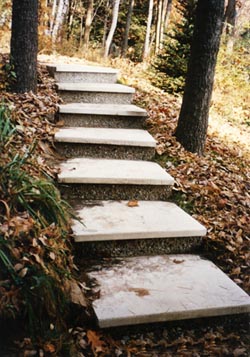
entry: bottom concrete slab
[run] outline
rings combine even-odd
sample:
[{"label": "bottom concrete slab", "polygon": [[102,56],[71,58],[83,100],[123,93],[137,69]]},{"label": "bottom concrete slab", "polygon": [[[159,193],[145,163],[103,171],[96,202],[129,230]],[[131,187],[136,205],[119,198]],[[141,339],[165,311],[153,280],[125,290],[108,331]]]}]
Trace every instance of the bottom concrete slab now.
[{"label": "bottom concrete slab", "polygon": [[124,258],[102,267],[98,266],[88,273],[89,277],[96,280],[97,285],[96,290],[100,292],[100,297],[93,302],[93,307],[101,328],[127,325],[189,319],[245,313],[250,312],[250,297],[211,262],[194,255],[161,255],[163,256]]}]

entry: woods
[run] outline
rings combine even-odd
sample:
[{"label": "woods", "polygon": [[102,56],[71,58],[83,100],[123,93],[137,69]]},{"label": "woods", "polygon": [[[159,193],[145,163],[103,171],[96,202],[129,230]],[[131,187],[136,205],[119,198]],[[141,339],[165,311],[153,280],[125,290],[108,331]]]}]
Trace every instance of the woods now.
[{"label": "woods", "polygon": [[[56,121],[58,108],[62,101],[56,92],[55,82],[42,63],[49,59],[51,63],[85,64],[97,62],[103,66],[120,68],[120,83],[137,88],[132,103],[148,110],[148,118],[145,125],[157,142],[155,161],[176,179],[171,199],[206,227],[209,232],[203,241],[202,254],[207,259],[213,260],[232,280],[246,291],[250,292],[249,267],[249,136],[250,132],[249,61],[250,40],[249,19],[250,1],[195,0],[1,0],[0,5],[0,28],[1,44],[10,42],[9,52],[2,48],[0,71],[0,325],[6,326],[0,337],[0,352],[8,341],[20,355],[111,356],[140,355],[151,356],[165,354],[172,356],[183,355],[248,356],[249,336],[245,321],[226,328],[220,323],[196,328],[193,324],[170,326],[148,326],[148,331],[105,332],[88,324],[93,317],[89,305],[93,296],[78,270],[79,256],[72,240],[71,220],[76,218],[69,204],[62,199],[56,182],[59,173],[54,138],[63,124],[63,120]],[[130,292],[147,299],[149,292],[139,287]],[[132,212],[139,203],[134,200],[125,204]],[[173,262],[181,268],[182,258]],[[97,291],[94,298],[101,294]]]}]

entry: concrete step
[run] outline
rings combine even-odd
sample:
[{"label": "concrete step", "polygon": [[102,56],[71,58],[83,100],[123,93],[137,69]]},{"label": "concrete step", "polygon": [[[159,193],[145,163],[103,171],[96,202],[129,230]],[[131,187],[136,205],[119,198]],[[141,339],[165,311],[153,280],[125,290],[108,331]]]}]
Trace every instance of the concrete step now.
[{"label": "concrete step", "polygon": [[89,278],[95,280],[97,284],[98,297],[93,302],[93,307],[101,328],[167,321],[179,320],[248,313],[250,312],[250,297],[211,262],[194,255],[162,255],[150,257],[148,256],[119,259],[106,261],[104,265],[100,266],[100,261],[91,270],[88,274]]},{"label": "concrete step", "polygon": [[151,160],[155,153],[156,142],[150,134],[145,130],[134,129],[104,128],[85,128],[61,128],[55,135],[55,141],[58,152],[66,158],[79,157],[109,158],[120,159],[145,160]]},{"label": "concrete step", "polygon": [[168,174],[156,163],[146,161],[124,160],[98,159],[74,158],[76,159],[70,159],[60,165],[61,172],[58,176],[58,180],[61,184],[65,184],[62,189],[65,198],[76,197],[88,200],[119,200],[134,199],[157,200],[166,200],[171,191],[171,187],[175,180]]},{"label": "concrete step", "polygon": [[101,103],[112,104],[130,104],[132,100],[132,97],[135,92],[134,88],[119,84],[105,83],[61,83],[61,82],[57,84],[57,88],[59,96],[67,103],[74,103],[78,102],[83,103],[92,103],[97,104]]},{"label": "concrete step", "polygon": [[82,82],[89,83],[116,83],[119,71],[115,69],[107,67],[93,66],[88,66],[69,64],[61,64],[59,65],[47,65],[47,68],[52,76],[53,76],[57,82],[84,83]]},{"label": "concrete step", "polygon": [[103,104],[81,103],[71,103],[67,104],[59,105],[59,120],[64,121],[65,125],[71,127],[98,127],[121,128],[141,128],[145,125],[145,120],[147,117],[147,112],[143,109],[131,104],[124,105],[120,104]]},{"label": "concrete step", "polygon": [[117,256],[132,256],[150,254],[162,254],[191,252],[199,248],[201,241],[201,237],[206,234],[206,229],[199,223],[176,205],[170,202],[156,201],[137,201],[133,202],[123,201],[116,201],[80,202],[78,200],[73,204],[76,214],[80,221],[75,220],[72,226],[73,233],[75,241],[83,244],[76,250],[81,250],[81,256],[100,256],[104,257]]}]

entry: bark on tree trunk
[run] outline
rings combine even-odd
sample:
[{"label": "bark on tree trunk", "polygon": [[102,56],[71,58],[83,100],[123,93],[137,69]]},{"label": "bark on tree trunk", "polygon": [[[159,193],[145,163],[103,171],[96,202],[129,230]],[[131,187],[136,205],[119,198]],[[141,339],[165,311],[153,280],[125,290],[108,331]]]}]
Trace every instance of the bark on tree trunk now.
[{"label": "bark on tree trunk", "polygon": [[127,50],[128,46],[128,42],[129,32],[131,21],[134,5],[134,0],[130,0],[129,3],[129,7],[127,15],[126,23],[126,27],[125,31],[123,44],[122,51],[122,57],[126,57]]},{"label": "bark on tree trunk", "polygon": [[145,39],[144,46],[143,59],[146,60],[149,55],[150,41],[150,35],[151,27],[152,23],[153,13],[154,0],[149,0],[149,6],[147,22],[147,26]]},{"label": "bark on tree trunk", "polygon": [[224,0],[198,0],[193,39],[191,47],[191,54],[181,110],[175,135],[180,143],[189,151],[203,155],[204,153],[208,122],[209,109],[212,91],[216,61],[219,48],[223,20],[224,6]]},{"label": "bark on tree trunk", "polygon": [[112,41],[117,24],[119,12],[119,8],[120,0],[114,0],[112,15],[112,21],[110,29],[105,45],[104,57],[108,57],[109,52]]},{"label": "bark on tree trunk", "polygon": [[13,0],[12,11],[12,21],[11,44],[11,61],[14,66],[14,70],[16,74],[16,80],[12,86],[12,91],[20,93],[31,91],[36,92],[37,86],[37,61],[38,39],[38,0]]},{"label": "bark on tree trunk", "polygon": [[83,40],[83,47],[87,49],[89,44],[89,40],[90,34],[91,26],[93,19],[93,13],[94,7],[93,0],[89,0],[88,5],[88,7],[85,22],[85,26]]}]

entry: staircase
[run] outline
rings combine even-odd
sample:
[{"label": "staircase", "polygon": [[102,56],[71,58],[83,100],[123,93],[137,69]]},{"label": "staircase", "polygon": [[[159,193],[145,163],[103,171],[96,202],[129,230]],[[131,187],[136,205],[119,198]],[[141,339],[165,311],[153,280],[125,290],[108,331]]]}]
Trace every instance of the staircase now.
[{"label": "staircase", "polygon": [[55,141],[58,152],[67,159],[61,164],[61,170],[58,179],[63,196],[72,204],[80,220],[73,223],[72,228],[79,253],[86,260],[90,258],[95,263],[89,264],[88,277],[96,281],[96,298],[92,304],[100,327],[109,327],[185,319],[246,313],[250,312],[250,297],[211,262],[197,255],[203,237],[207,233],[205,228],[176,205],[168,200],[174,180],[166,171],[153,161],[156,142],[143,127],[147,112],[131,104],[134,89],[117,83],[117,71],[106,67],[60,65],[48,67],[57,81],[59,94],[65,102],[59,109],[59,119],[64,121],[65,127],[56,132]]}]

